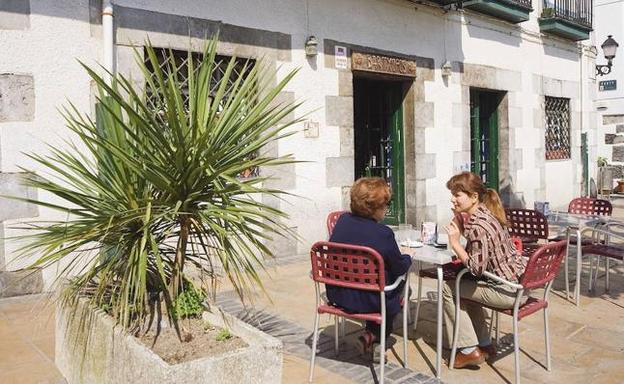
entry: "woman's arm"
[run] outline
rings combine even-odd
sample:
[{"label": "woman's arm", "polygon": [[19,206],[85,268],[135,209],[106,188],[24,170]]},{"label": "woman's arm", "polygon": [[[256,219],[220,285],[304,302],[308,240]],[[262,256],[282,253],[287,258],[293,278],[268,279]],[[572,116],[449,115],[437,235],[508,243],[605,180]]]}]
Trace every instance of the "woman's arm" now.
[{"label": "woman's arm", "polygon": [[488,261],[489,252],[487,248],[487,235],[478,227],[474,228],[475,234],[467,239],[470,243],[470,254],[462,247],[459,241],[460,233],[456,223],[452,221],[445,228],[449,237],[449,243],[452,249],[457,256],[470,270],[473,275],[480,276],[486,268]]},{"label": "woman's arm", "polygon": [[393,276],[397,277],[402,275],[406,273],[409,269],[412,263],[411,257],[408,255],[401,254],[400,250],[396,242],[393,232],[388,228],[389,232],[386,237],[386,242],[387,246],[386,249],[389,249],[389,252],[383,256],[388,269]]}]

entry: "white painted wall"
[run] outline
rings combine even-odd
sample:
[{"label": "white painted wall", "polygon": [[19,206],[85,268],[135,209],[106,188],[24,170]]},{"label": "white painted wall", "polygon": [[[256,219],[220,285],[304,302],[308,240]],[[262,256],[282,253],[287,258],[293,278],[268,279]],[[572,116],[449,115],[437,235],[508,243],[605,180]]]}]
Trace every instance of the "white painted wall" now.
[{"label": "white painted wall", "polygon": [[[292,62],[283,63],[282,73],[300,67],[300,73],[287,88],[306,103],[298,114],[309,113],[307,118],[320,123],[320,137],[304,139],[302,131],[278,144],[281,153],[295,153],[297,159],[310,161],[296,165],[296,190],[290,191],[304,198],[290,200],[293,205],[286,207],[304,240],[293,253],[306,253],[312,242],[326,237],[325,214],[341,208],[341,188],[327,188],[324,158],[340,156],[339,128],[325,124],[325,96],[338,96],[338,71],[324,67],[323,38],[435,59],[435,81],[426,83],[426,101],[435,103],[434,126],[415,140],[424,140],[426,152],[436,154],[436,178],[427,181],[427,205],[438,205],[436,220],[442,223],[450,218],[450,204],[445,182],[457,170],[453,168],[453,152],[462,150],[464,127],[452,118],[453,105],[462,102],[462,89],[458,72],[448,81],[443,80],[439,68],[445,60],[492,66],[521,73],[521,89],[509,102],[518,107],[512,111],[516,145],[522,152],[523,167],[514,180],[530,208],[536,199],[548,199],[553,206],[563,205],[578,193],[578,185],[573,185],[574,174],[579,171],[579,165],[567,160],[547,163],[544,170],[547,183],[546,197],[536,196],[535,191],[539,187],[541,159],[536,158],[534,149],[543,147],[543,134],[535,126],[534,112],[544,102],[534,94],[533,74],[569,81],[587,81],[587,76],[581,78],[577,43],[540,35],[537,21],[538,9],[531,14],[531,20],[523,24],[513,25],[469,12],[443,12],[440,8],[398,0],[319,0],[209,1],[187,0],[115,0],[116,5],[221,21],[225,23],[285,33],[292,35]],[[90,35],[87,0],[31,1],[31,29],[22,31],[0,31],[0,52],[14,52],[2,55],[2,72],[34,73],[37,105],[35,121],[27,123],[0,123],[2,171],[14,171],[18,165],[33,166],[20,151],[46,152],[44,142],[60,145],[67,132],[56,109],[66,99],[72,100],[80,110],[89,111],[91,106],[89,80],[75,58],[91,63],[102,60],[101,39]],[[302,45],[311,33],[321,42],[316,62],[306,59]],[[574,110],[590,112],[591,101],[587,99]],[[51,218],[50,212],[42,211],[41,218]],[[576,137],[572,144],[579,146],[581,141]],[[53,272],[45,276],[48,283]]]},{"label": "white painted wall", "polygon": [[[620,44],[610,74],[596,77],[596,101],[595,106],[598,110],[597,117],[598,128],[596,137],[597,145],[597,156],[605,157],[611,160],[612,146],[604,143],[605,133],[616,133],[614,125],[604,126],[602,116],[624,114],[624,0],[594,0],[594,16],[595,24],[594,31],[597,50],[597,64],[606,64],[603,51],[600,47],[610,34]],[[617,80],[617,90],[598,91],[599,82],[605,80]],[[617,162],[613,164],[623,164]]]},{"label": "white painted wall", "polygon": [[[0,72],[30,74],[34,77],[35,95],[35,113],[34,120],[30,122],[0,122],[0,138],[1,164],[0,168],[2,172],[19,172],[18,165],[31,169],[38,169],[37,165],[25,156],[24,152],[41,154],[49,151],[47,145],[63,148],[70,135],[58,110],[67,100],[71,100],[79,110],[89,111],[91,103],[90,96],[90,80],[80,66],[78,59],[92,66],[99,59],[101,46],[99,39],[90,38],[88,0],[68,1],[31,1],[30,30],[0,30]],[[28,260],[15,258],[15,250],[19,243],[11,241],[3,244],[7,270],[14,270],[28,264]],[[10,237],[20,234],[20,231],[12,229],[19,221],[13,220],[3,222],[5,236]],[[40,220],[64,219],[50,209],[40,209]],[[44,270],[44,281],[48,286],[56,274],[57,268]],[[40,197],[53,201],[52,197],[43,195],[39,190]]]}]

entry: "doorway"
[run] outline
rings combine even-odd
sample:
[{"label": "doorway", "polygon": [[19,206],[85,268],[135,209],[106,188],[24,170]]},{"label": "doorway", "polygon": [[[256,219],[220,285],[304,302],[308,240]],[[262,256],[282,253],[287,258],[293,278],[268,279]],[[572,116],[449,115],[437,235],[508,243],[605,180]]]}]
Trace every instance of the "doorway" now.
[{"label": "doorway", "polygon": [[499,105],[505,94],[501,92],[474,89],[470,89],[470,108],[471,156],[471,171],[480,176],[486,187],[499,191],[499,118],[498,113]]},{"label": "doorway", "polygon": [[375,176],[384,178],[392,189],[393,196],[388,209],[384,223],[394,225],[405,222],[404,157],[403,102],[408,86],[404,80],[398,80],[354,75],[353,81],[354,97],[354,156],[355,178]]}]

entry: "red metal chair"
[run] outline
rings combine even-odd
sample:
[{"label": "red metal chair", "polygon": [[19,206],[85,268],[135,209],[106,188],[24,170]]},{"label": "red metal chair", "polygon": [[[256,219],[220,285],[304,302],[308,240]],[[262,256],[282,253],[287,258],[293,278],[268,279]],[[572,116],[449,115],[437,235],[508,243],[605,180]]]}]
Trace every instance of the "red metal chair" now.
[{"label": "red metal chair", "polygon": [[[612,204],[607,200],[588,197],[580,197],[572,199],[568,207],[568,213],[599,216],[611,216],[613,209]],[[568,256],[567,253],[564,262],[564,276],[566,292],[566,297],[569,297],[569,283],[568,260]],[[565,239],[569,239],[569,245],[576,245],[577,238],[565,235],[567,236],[559,236],[551,240],[558,241]],[[581,246],[587,246],[592,245],[592,242],[586,239],[581,239]],[[590,288],[591,286],[591,272],[590,274]],[[577,306],[579,301],[577,297]]]},{"label": "red metal chair", "polygon": [[511,236],[515,236],[521,239],[523,247],[522,252],[523,256],[528,257],[540,246],[536,243],[541,239],[547,241],[549,235],[547,219],[543,214],[535,210],[515,208],[510,208],[505,210],[508,223],[508,230]]},{"label": "red metal chair", "polygon": [[[418,262],[418,274],[419,276],[417,290],[417,303],[416,307],[413,327],[414,331],[417,329],[421,300],[420,300],[422,288],[422,278],[424,277],[433,279],[437,279],[437,268],[432,268],[420,269],[420,262]],[[463,263],[458,258],[453,261],[442,266],[442,272],[443,280],[446,281],[455,280],[458,274],[463,268]],[[514,245],[519,252],[523,253],[524,246],[522,241],[519,237],[513,236],[511,238]]]},{"label": "red metal chair", "polygon": [[[621,231],[624,229],[624,224],[618,223],[608,223],[596,228],[587,228],[582,231],[582,235],[587,234],[591,234],[591,244],[582,246],[581,250],[582,254],[589,254],[594,256],[603,257],[605,260],[605,290],[609,291],[610,260],[624,261],[624,244],[613,244],[612,240],[619,240],[624,243],[624,232]],[[593,258],[590,263],[589,284],[590,290],[595,290],[598,276],[599,262],[599,258],[595,268],[595,276],[592,280],[594,265]]]},{"label": "red metal chair", "polygon": [[607,200],[600,199],[587,197],[581,197],[575,198],[569,203],[568,209],[568,213],[581,214],[591,215],[610,216],[612,215],[613,208],[611,203]]},{"label": "red metal chair", "polygon": [[[373,321],[381,325],[380,383],[384,384],[385,348],[386,342],[385,331],[387,326],[393,326],[386,323],[386,312],[385,293],[395,289],[405,280],[403,297],[407,297],[409,285],[408,276],[409,272],[399,278],[390,285],[386,285],[383,258],[378,252],[371,248],[362,246],[328,242],[317,242],[311,247],[312,278],[315,282],[316,300],[316,309],[309,380],[312,382],[319,331],[319,319],[321,314],[325,313],[335,316],[335,350],[337,355],[339,347],[338,317],[367,321]],[[320,284],[327,284],[335,286],[379,292],[381,305],[380,312],[374,313],[349,313],[329,303],[322,302],[321,297]],[[403,365],[407,367],[407,305],[403,305],[403,350],[404,354]]]},{"label": "red metal chair", "polygon": [[341,215],[348,212],[349,211],[333,211],[328,214],[326,221],[328,234],[328,238],[332,236],[331,235],[336,224],[336,223]]},{"label": "red metal chair", "polygon": [[[486,271],[482,276],[495,281],[507,285],[516,289],[516,297],[513,309],[503,309],[492,307],[482,304],[485,308],[489,308],[497,315],[502,313],[513,317],[513,325],[515,369],[515,382],[520,383],[520,376],[518,326],[520,320],[542,309],[544,310],[544,321],[547,370],[551,370],[550,347],[550,341],[548,327],[548,298],[551,287],[561,263],[566,253],[567,243],[564,241],[554,243],[544,244],[529,258],[525,272],[518,283],[512,283]],[[452,370],[456,352],[459,333],[459,323],[460,317],[459,313],[461,300],[470,301],[462,298],[457,293],[453,341],[449,365]],[[524,292],[540,287],[545,287],[543,299],[529,297],[525,303],[521,305],[521,299]],[[458,274],[456,281],[456,292],[460,292],[461,277],[469,271],[466,269]]]}]

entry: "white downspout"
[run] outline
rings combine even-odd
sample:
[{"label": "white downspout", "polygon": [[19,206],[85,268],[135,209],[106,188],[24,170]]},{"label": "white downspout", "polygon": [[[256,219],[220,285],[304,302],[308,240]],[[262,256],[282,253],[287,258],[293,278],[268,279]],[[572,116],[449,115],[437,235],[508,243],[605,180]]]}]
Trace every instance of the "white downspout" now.
[{"label": "white downspout", "polygon": [[[114,57],[114,36],[113,13],[113,5],[112,0],[103,0],[102,7],[102,23],[103,45],[103,65],[106,70],[112,74],[115,74]],[[109,85],[112,79],[110,73],[105,73],[104,78]]]},{"label": "white downspout", "polygon": [[[580,107],[580,119],[579,117],[580,142],[581,175],[582,175],[585,165],[583,162],[583,151],[582,140],[584,128],[584,101],[583,92],[584,94],[584,77],[583,73],[584,61],[584,47],[582,43],[580,43],[580,62],[579,75],[580,79],[579,83],[580,91],[579,99]],[[587,174],[588,180],[583,180],[583,177],[581,176],[581,196],[587,196],[589,195],[588,191],[590,182],[589,179],[590,175],[589,168],[589,160],[587,166]],[[588,155],[589,157],[589,136],[586,132],[586,142]],[[583,181],[587,184],[587,189],[584,188]]]}]

